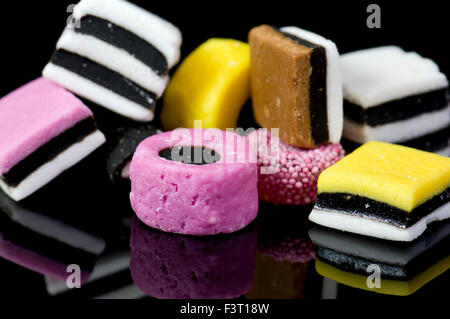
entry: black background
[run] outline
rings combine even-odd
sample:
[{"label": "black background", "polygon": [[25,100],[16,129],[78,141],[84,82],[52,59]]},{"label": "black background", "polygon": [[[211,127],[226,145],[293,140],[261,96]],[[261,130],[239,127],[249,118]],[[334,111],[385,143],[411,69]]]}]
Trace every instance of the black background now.
[{"label": "black background", "polygon": [[[185,55],[210,37],[226,37],[246,40],[248,32],[252,27],[263,23],[278,26],[295,25],[318,33],[336,42],[341,53],[372,46],[395,44],[409,50],[413,50],[436,61],[447,75],[450,71],[448,58],[450,51],[448,44],[448,12],[444,1],[333,1],[305,0],[291,1],[280,0],[274,1],[166,1],[148,1],[133,1],[172,22],[182,31],[184,40],[183,53]],[[0,96],[5,94],[24,83],[39,76],[43,68],[48,61],[69,15],[66,11],[68,5],[76,0],[11,1],[2,4],[0,20],[1,44],[1,57],[0,64],[2,77],[0,89]],[[366,25],[367,14],[366,9],[369,3],[376,3],[381,6],[382,18],[382,29],[368,29]]]},{"label": "black background", "polygon": [[[407,50],[413,50],[436,61],[444,73],[450,74],[448,36],[448,14],[444,1],[429,1],[417,3],[408,1],[295,1],[232,1],[133,1],[175,24],[182,31],[184,40],[182,51],[184,56],[207,39],[213,37],[233,38],[246,41],[248,32],[254,26],[265,24],[280,26],[294,25],[320,34],[334,41],[342,54],[353,50],[383,45],[398,45]],[[0,68],[1,72],[0,97],[29,81],[39,77],[43,68],[49,60],[69,15],[66,11],[67,6],[76,0],[59,1],[42,0],[38,1],[13,1],[2,3],[0,19],[1,49]],[[106,233],[115,233],[115,226],[111,226],[112,216],[120,215],[129,210],[127,194],[104,182],[107,180],[103,157],[95,155],[59,178],[26,201],[25,205],[32,206],[53,214],[77,215],[77,220],[84,220],[86,228],[99,229]],[[0,283],[8,290],[1,292],[10,297],[30,296],[44,288],[41,276],[30,276],[29,271],[17,267],[0,259]],[[382,29],[369,29],[366,25],[367,14],[366,9],[369,3],[378,3],[381,7]],[[441,283],[437,288],[445,290],[445,284]],[[427,295],[426,288],[421,295]]]}]

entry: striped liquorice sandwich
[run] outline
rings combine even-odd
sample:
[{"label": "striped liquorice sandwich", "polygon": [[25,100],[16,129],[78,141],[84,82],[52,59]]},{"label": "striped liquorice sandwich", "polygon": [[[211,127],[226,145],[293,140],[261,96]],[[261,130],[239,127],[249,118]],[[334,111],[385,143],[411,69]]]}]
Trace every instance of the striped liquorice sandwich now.
[{"label": "striped liquorice sandwich", "polygon": [[318,199],[310,216],[310,220],[320,225],[340,230],[393,241],[412,241],[421,235],[430,223],[450,219],[450,158],[402,146],[380,142],[369,142],[361,147],[339,162],[326,170],[320,175],[318,182]]},{"label": "striped liquorice sandwich", "polygon": [[156,101],[162,96],[169,80],[168,72],[179,60],[182,37],[180,32],[175,26],[159,17],[124,0],[81,0],[74,9],[73,16],[75,23],[67,27],[58,41],[56,51],[44,70],[43,75],[81,96],[121,115],[137,121],[147,122],[153,120]]},{"label": "striped liquorice sandwich", "polygon": [[19,201],[29,196],[50,182],[66,170],[73,166],[93,152],[105,142],[105,137],[98,129],[92,112],[74,95],[63,88],[44,78],[39,78],[14,91],[0,100],[0,188],[14,200]]},{"label": "striped liquorice sandwich", "polygon": [[348,53],[342,56],[342,66],[344,89],[344,137],[351,142],[361,144],[374,140],[395,143],[438,153],[449,156],[448,136],[448,128],[450,124],[450,112],[447,96],[448,81],[445,75],[441,73],[436,63],[413,52],[405,52],[401,48],[393,46],[385,46]]},{"label": "striped liquorice sandwich", "polygon": [[251,49],[251,81],[252,101],[256,122],[264,128],[280,128],[280,139],[291,145],[306,148],[314,148],[319,145],[331,142],[338,143],[341,139],[343,123],[343,108],[341,71],[339,54],[335,44],[331,41],[311,32],[295,27],[286,27],[278,29],[267,25],[263,25],[252,29],[249,35],[249,41]]}]

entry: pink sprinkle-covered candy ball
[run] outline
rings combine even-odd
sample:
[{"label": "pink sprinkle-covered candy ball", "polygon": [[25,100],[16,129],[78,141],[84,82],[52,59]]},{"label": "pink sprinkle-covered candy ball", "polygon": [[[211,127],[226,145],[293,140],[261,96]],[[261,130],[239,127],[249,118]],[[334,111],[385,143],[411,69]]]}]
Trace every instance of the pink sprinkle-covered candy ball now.
[{"label": "pink sprinkle-covered candy ball", "polygon": [[190,235],[213,235],[223,233],[232,233],[242,229],[251,223],[256,217],[258,209],[257,168],[255,152],[251,150],[247,139],[234,133],[211,129],[183,129],[153,136],[141,142],[131,162],[130,174],[132,189],[130,196],[131,204],[139,219],[149,226],[166,232]]},{"label": "pink sprinkle-covered candy ball", "polygon": [[345,153],[341,144],[332,144],[319,147],[315,149],[303,149],[291,146],[274,137],[265,128],[251,133],[248,137],[252,145],[258,149],[258,158],[259,174],[258,185],[260,200],[270,203],[286,205],[307,205],[315,202],[317,197],[317,183],[319,175],[327,168],[331,166],[344,157]]}]

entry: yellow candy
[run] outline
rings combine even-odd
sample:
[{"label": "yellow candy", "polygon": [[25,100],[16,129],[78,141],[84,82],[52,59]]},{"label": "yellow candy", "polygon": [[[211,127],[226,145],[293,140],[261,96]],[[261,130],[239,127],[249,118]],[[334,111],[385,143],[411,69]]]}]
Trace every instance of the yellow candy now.
[{"label": "yellow candy", "polygon": [[446,190],[450,185],[450,159],[434,154],[396,145],[378,142],[371,142],[364,145],[348,156],[322,173],[318,181],[318,193],[343,193],[357,195],[388,204],[408,212]]},{"label": "yellow candy", "polygon": [[203,120],[203,128],[217,128],[221,129],[236,128],[239,115],[243,105],[250,98],[250,50],[248,44],[230,39],[210,39],[199,47],[186,58],[176,72],[166,91],[164,98],[164,104],[161,116],[162,125],[165,130],[172,130],[180,127],[193,128],[195,120]]}]

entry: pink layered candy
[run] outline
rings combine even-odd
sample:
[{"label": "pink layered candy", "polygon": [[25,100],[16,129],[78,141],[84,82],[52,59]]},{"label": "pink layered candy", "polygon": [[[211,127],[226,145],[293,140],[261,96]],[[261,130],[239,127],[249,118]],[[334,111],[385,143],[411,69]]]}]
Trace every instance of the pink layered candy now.
[{"label": "pink layered candy", "polygon": [[[259,176],[258,183],[259,195],[261,200],[269,203],[287,205],[307,205],[315,202],[317,197],[317,183],[319,175],[327,168],[335,163],[344,157],[345,153],[341,144],[333,144],[321,146],[315,149],[303,149],[291,146],[281,141],[277,138],[272,138],[271,134],[264,130],[259,130],[250,134],[249,138],[254,147],[258,147],[258,156]],[[272,151],[277,145],[278,151]]]},{"label": "pink layered candy", "polygon": [[82,120],[92,116],[92,112],[77,98],[71,93],[44,78],[38,78],[0,99],[0,176],[6,173],[16,164],[23,160],[41,146]]},{"label": "pink layered candy", "polygon": [[[192,235],[213,235],[221,233],[233,233],[249,225],[256,217],[258,209],[257,172],[256,160],[247,139],[233,133],[212,129],[203,130],[197,129],[183,129],[150,137],[141,143],[137,149],[131,163],[130,173],[132,188],[130,197],[132,206],[138,217],[148,226],[168,232]],[[203,165],[194,165],[165,159],[160,156],[161,151],[177,146],[196,147],[205,147],[216,152],[220,158],[214,163]]]},{"label": "pink layered candy", "polygon": [[46,79],[39,78],[16,90],[0,100],[0,188],[10,197],[18,202],[31,195],[54,179],[62,173],[79,162],[93,152],[105,142],[105,137],[97,128],[91,111],[77,98],[69,92]]}]

